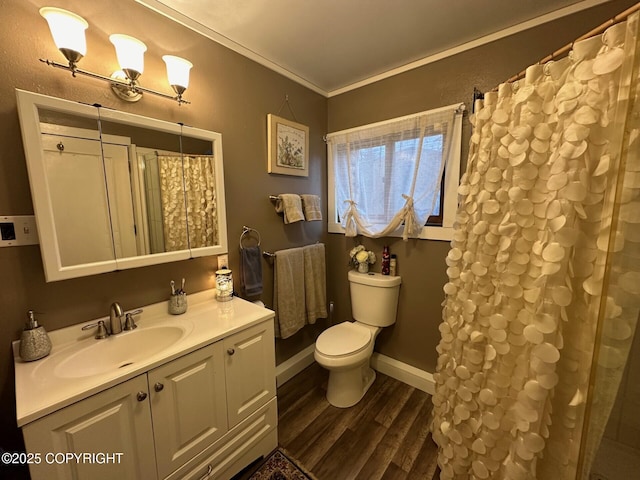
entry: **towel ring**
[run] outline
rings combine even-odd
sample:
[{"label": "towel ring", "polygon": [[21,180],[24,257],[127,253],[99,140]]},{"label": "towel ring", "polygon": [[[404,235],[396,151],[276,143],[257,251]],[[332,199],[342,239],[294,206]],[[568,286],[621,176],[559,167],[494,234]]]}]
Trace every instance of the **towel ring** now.
[{"label": "towel ring", "polygon": [[253,232],[257,235],[257,246],[259,247],[261,243],[261,237],[259,232],[255,229],[251,228],[247,226],[243,226],[243,230],[240,236],[239,242],[239,246],[241,250],[244,249],[243,245],[242,243],[245,238]]}]

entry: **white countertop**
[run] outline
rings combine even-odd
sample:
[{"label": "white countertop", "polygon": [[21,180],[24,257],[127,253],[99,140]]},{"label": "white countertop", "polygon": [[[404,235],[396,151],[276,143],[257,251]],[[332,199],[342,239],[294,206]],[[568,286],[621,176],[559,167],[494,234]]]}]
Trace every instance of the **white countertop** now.
[{"label": "white countertop", "polygon": [[184,336],[160,352],[126,366],[95,375],[73,378],[56,374],[56,367],[71,355],[96,343],[109,341],[131,333],[125,331],[115,336],[100,340],[95,339],[95,329],[81,331],[82,326],[102,320],[108,324],[108,316],[49,332],[52,348],[50,355],[37,361],[25,362],[19,356],[19,341],[13,342],[15,373],[17,424],[21,427],[52,412],[141,374],[160,365],[212,343],[239,331],[274,317],[273,311],[236,297],[226,302],[216,302],[214,289],[188,295],[188,311],[181,315],[168,315],[166,301],[142,307],[143,313],[135,316],[138,328],[132,332],[140,332],[147,328],[178,325],[185,331]]}]

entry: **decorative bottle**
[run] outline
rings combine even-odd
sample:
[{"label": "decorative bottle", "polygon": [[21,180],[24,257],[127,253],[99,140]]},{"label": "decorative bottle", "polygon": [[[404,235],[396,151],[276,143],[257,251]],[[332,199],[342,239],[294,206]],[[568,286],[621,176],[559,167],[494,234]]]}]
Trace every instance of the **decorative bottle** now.
[{"label": "decorative bottle", "polygon": [[384,275],[389,275],[390,273],[390,253],[388,245],[383,247],[382,258],[382,262],[381,273]]}]

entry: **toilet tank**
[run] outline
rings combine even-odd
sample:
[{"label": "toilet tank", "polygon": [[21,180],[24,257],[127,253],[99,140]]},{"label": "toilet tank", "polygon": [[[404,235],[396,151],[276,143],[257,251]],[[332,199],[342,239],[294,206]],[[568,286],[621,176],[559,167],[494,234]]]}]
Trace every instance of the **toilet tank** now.
[{"label": "toilet tank", "polygon": [[348,274],[348,279],[350,283],[350,294],[353,319],[364,324],[381,327],[392,325],[396,320],[397,308],[401,277],[385,275],[378,273],[370,273],[366,274],[351,270]]}]

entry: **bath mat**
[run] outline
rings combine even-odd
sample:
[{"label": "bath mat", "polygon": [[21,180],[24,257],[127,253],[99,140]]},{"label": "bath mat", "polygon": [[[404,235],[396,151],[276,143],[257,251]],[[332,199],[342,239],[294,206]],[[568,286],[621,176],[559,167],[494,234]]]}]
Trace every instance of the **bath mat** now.
[{"label": "bath mat", "polygon": [[316,478],[289,455],[287,452],[280,448],[278,448],[268,456],[266,460],[261,465],[249,478],[249,480],[316,480]]}]

